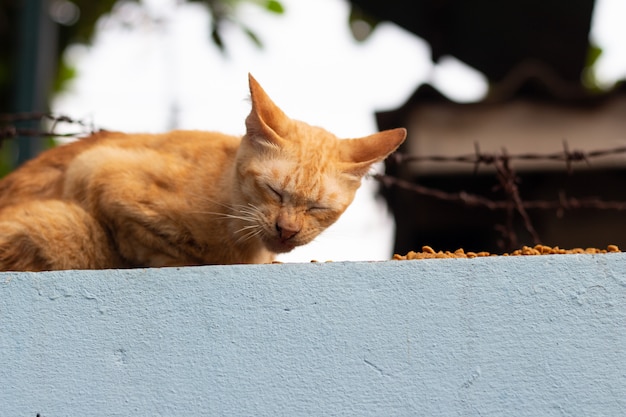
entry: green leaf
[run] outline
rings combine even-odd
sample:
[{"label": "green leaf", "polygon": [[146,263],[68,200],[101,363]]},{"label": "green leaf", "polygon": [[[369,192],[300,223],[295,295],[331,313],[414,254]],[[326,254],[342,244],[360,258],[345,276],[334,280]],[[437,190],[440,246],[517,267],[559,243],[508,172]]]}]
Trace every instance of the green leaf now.
[{"label": "green leaf", "polygon": [[223,40],[220,33],[219,34],[219,29],[217,25],[216,25],[212,31],[211,36],[212,39],[214,43],[222,53],[223,52],[225,51],[225,48]]},{"label": "green leaf", "polygon": [[268,0],[265,5],[266,10],[278,14],[283,14],[284,12],[284,7],[279,1],[275,0]]},{"label": "green leaf", "polygon": [[262,48],[263,46],[262,42],[258,36],[250,29],[244,25],[240,25],[245,34],[246,34],[257,47]]},{"label": "green leaf", "polygon": [[593,67],[594,65],[602,54],[603,50],[598,46],[594,44],[590,44],[587,53],[586,62],[586,66],[589,67]]},{"label": "green leaf", "polygon": [[77,74],[77,69],[69,65],[65,59],[60,59],[59,65],[53,87],[53,92],[61,92],[67,86],[68,82],[75,78]]},{"label": "green leaf", "polygon": [[371,34],[380,21],[353,4],[350,11],[349,19],[350,29],[355,40],[362,42],[366,40]]}]

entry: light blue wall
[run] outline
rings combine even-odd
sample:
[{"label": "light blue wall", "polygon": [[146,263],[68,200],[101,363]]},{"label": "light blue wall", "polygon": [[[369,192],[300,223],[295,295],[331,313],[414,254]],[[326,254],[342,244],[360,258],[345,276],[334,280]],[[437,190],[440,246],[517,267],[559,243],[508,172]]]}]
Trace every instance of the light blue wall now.
[{"label": "light blue wall", "polygon": [[626,416],[626,254],[430,260],[375,263],[296,264],[117,271],[0,274],[0,416],[41,417],[72,416],[334,416]]}]

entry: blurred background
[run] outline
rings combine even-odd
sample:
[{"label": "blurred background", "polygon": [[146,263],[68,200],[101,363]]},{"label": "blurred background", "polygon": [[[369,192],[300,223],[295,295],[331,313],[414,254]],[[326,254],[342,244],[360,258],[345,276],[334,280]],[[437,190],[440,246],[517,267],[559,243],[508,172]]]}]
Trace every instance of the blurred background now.
[{"label": "blurred background", "polygon": [[4,174],[48,147],[96,129],[159,132],[175,129],[204,129],[242,135],[249,107],[246,76],[250,71],[287,115],[326,128],[341,137],[354,137],[397,126],[406,126],[410,134],[399,155],[378,168],[377,178],[367,179],[355,202],[341,220],[313,244],[282,257],[283,261],[334,260],[378,260],[429,245],[436,249],[502,252],[537,243],[565,247],[605,247],[611,243],[626,247],[626,138],[626,94],[622,81],[626,75],[626,53],[624,49],[626,5],[622,0],[512,0],[507,2],[444,0],[162,0],[2,0],[0,4],[0,132],[3,139],[0,169]]}]

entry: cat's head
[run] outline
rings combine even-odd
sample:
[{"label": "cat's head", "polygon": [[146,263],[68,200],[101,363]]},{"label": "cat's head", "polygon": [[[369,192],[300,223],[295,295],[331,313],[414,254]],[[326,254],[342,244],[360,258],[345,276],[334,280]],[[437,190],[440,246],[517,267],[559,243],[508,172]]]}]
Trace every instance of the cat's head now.
[{"label": "cat's head", "polygon": [[237,156],[236,167],[237,183],[233,191],[234,205],[247,220],[241,222],[240,239],[260,239],[269,250],[276,253],[287,252],[300,245],[307,244],[338,219],[352,201],[363,177],[374,163],[381,161],[398,148],[406,136],[406,129],[397,129],[380,132],[363,138],[341,140],[325,130],[289,118],[276,106],[254,78],[250,75],[249,79],[252,104],[252,109],[246,120],[247,133],[242,140]]}]

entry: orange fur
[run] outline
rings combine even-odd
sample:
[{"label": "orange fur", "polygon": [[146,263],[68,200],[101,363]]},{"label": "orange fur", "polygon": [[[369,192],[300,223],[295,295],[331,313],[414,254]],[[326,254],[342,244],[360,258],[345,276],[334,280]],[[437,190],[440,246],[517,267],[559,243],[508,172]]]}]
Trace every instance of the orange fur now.
[{"label": "orange fur", "polygon": [[363,176],[372,164],[385,158],[401,144],[406,134],[404,129],[385,131],[360,139],[340,140],[327,131],[289,118],[273,103],[253,77],[249,76],[252,109],[246,120],[246,134],[241,138],[211,132],[181,131],[153,135],[101,132],[74,143],[52,149],[32,160],[0,181],[0,270],[33,270],[144,267],[271,262],[276,254],[310,242],[341,215],[351,202]]}]

